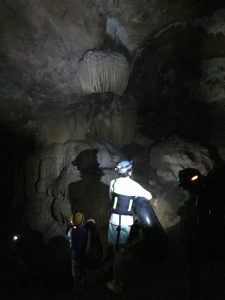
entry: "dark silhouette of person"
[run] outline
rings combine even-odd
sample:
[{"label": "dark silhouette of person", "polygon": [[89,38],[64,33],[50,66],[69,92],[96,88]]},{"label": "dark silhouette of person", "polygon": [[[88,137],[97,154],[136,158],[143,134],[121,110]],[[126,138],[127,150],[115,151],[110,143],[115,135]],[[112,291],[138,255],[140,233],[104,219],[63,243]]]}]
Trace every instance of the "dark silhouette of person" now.
[{"label": "dark silhouette of person", "polygon": [[78,210],[83,212],[87,220],[93,218],[96,222],[97,229],[102,242],[103,248],[107,243],[107,235],[108,221],[110,208],[110,204],[108,200],[108,186],[100,181],[103,173],[99,166],[97,159],[97,150],[85,150],[78,155],[76,159],[73,163],[77,168],[80,172],[82,178],[79,181],[70,183],[68,187],[69,198],[71,206],[72,213]]},{"label": "dark silhouette of person", "polygon": [[200,287],[201,285],[200,280],[203,271],[202,266],[212,262],[225,262],[225,226],[224,215],[225,193],[225,169],[223,165],[220,165],[204,176],[199,170],[192,168],[187,168],[179,172],[179,178],[180,186],[189,192],[190,196],[189,200],[185,202],[184,206],[180,209],[179,213],[181,217],[181,233],[185,246],[188,265],[190,284],[191,299],[199,299]]},{"label": "dark silhouette of person", "polygon": [[[188,168],[184,169],[179,172],[179,185],[189,192],[190,196],[189,200],[185,203],[184,207],[180,209],[180,214],[183,219],[183,232],[188,248],[191,252],[190,253],[192,260],[195,256],[199,263],[203,259],[220,258],[220,249],[224,243],[225,235],[224,207],[225,203],[225,170],[222,166],[214,169],[204,176],[199,170],[192,168]],[[196,253],[196,245],[202,248],[197,257]]]}]

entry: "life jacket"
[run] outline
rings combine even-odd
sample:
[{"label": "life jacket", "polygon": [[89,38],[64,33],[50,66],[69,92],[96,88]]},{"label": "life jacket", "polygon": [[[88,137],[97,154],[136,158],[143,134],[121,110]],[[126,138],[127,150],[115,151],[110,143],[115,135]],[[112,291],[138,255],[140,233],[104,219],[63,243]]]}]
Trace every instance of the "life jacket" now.
[{"label": "life jacket", "polygon": [[133,203],[135,199],[135,196],[131,196],[116,194],[118,193],[113,193],[113,202],[112,213],[115,213],[121,215],[131,215],[131,217],[134,213],[133,208]]}]

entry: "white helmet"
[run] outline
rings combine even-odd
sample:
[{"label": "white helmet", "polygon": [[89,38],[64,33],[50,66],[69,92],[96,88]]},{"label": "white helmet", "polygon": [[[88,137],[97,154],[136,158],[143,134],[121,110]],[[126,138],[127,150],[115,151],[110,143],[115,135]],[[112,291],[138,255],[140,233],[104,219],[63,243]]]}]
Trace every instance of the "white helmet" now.
[{"label": "white helmet", "polygon": [[132,162],[125,160],[123,161],[122,161],[117,165],[118,166],[114,169],[117,170],[119,174],[124,174],[129,171],[132,170],[133,164],[132,166]]}]

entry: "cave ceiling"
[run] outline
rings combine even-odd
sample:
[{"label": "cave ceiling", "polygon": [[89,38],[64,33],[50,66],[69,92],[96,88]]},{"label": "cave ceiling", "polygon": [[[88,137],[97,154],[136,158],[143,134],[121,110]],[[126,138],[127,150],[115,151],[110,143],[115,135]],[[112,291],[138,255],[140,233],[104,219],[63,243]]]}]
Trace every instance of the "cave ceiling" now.
[{"label": "cave ceiling", "polygon": [[19,133],[30,138],[37,144],[47,144],[83,139],[87,137],[105,139],[110,142],[120,144],[129,144],[137,130],[151,139],[158,139],[176,133],[184,137],[193,138],[203,143],[223,144],[223,133],[225,129],[224,115],[225,41],[225,4],[221,1],[155,0],[125,1],[116,0],[100,1],[67,1],[0,0],[0,113],[1,131],[6,137],[10,131],[13,137]]}]

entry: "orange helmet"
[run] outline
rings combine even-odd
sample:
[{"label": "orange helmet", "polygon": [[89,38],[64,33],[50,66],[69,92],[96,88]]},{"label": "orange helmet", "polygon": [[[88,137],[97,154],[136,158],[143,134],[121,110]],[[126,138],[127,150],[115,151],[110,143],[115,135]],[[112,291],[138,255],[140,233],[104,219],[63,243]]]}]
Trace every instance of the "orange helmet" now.
[{"label": "orange helmet", "polygon": [[78,211],[77,211],[71,215],[70,221],[73,226],[78,226],[84,223],[84,214]]}]

